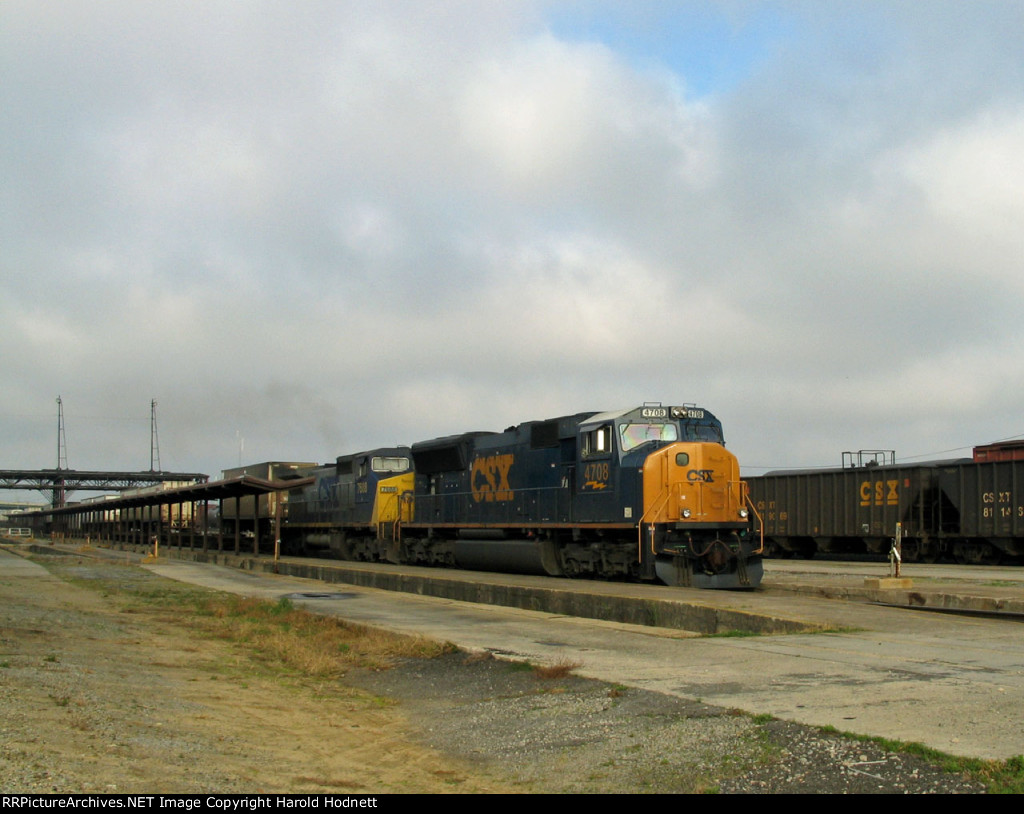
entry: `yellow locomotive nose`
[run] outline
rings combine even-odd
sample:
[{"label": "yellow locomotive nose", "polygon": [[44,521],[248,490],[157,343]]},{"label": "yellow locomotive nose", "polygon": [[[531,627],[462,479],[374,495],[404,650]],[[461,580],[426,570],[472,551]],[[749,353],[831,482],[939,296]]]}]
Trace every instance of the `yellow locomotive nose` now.
[{"label": "yellow locomotive nose", "polygon": [[737,459],[721,445],[714,443],[679,442],[660,448],[649,455],[643,468],[643,522],[658,524],[684,523],[694,528],[704,524],[745,524],[747,519],[746,486],[740,479],[740,468]]}]

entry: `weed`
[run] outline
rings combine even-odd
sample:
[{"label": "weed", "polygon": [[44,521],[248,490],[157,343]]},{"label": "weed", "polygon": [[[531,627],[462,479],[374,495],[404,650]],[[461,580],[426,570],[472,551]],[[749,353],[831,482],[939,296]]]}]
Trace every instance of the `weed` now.
[{"label": "weed", "polygon": [[532,669],[536,676],[543,679],[557,679],[564,678],[572,674],[576,670],[583,666],[581,662],[573,661],[566,658],[561,658],[549,665],[534,665]]},{"label": "weed", "polygon": [[275,615],[281,615],[289,613],[295,609],[294,604],[290,598],[286,597],[282,597],[271,607],[270,612]]}]

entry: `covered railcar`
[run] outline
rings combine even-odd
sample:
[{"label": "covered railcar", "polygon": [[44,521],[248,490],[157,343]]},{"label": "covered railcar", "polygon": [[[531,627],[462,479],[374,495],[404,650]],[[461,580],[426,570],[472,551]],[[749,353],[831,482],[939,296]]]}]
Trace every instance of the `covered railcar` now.
[{"label": "covered railcar", "polygon": [[897,524],[901,524],[903,544],[907,559],[934,558],[941,553],[941,542],[934,532],[939,522],[934,515],[939,499],[934,490],[934,468],[926,466],[871,466],[873,467],[776,472],[748,479],[752,501],[763,522],[765,541],[769,551],[778,554],[794,554],[807,557],[816,554],[887,553],[896,534]]},{"label": "covered railcar", "polygon": [[937,512],[937,533],[945,543],[946,550],[959,562],[984,564],[997,562],[1004,557],[1024,557],[1024,460],[1008,458],[1001,460],[966,461],[936,466],[935,483],[943,502]]},{"label": "covered railcar", "polygon": [[774,472],[748,479],[752,500],[763,521],[766,545],[770,553],[812,556],[816,553],[839,554],[887,554],[899,533],[903,560],[951,558],[960,562],[993,563],[1005,556],[1024,556],[1024,460],[976,458],[937,461],[908,466],[896,465],[854,466],[832,469]]}]

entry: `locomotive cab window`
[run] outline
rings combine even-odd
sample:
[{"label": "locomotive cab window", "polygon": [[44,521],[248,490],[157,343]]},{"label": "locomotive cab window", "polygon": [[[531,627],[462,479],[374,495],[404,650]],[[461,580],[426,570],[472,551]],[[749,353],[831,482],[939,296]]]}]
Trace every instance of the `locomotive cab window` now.
[{"label": "locomotive cab window", "polygon": [[622,452],[626,452],[650,441],[669,442],[678,441],[678,434],[677,425],[666,423],[629,423],[621,425],[619,429],[621,448]]},{"label": "locomotive cab window", "polygon": [[686,424],[684,430],[685,436],[685,440],[692,441],[700,441],[716,443],[723,443],[723,437],[720,428],[706,424]]},{"label": "locomotive cab window", "polygon": [[583,442],[583,457],[590,457],[598,455],[608,455],[611,451],[611,446],[612,434],[610,425],[605,425],[589,432],[584,435]]},{"label": "locomotive cab window", "polygon": [[400,473],[408,471],[410,464],[408,457],[394,456],[374,456],[371,461],[371,467],[374,472],[383,473]]},{"label": "locomotive cab window", "polygon": [[677,452],[675,462],[677,466],[683,467],[688,465],[690,461],[689,454],[684,452],[678,454]]}]

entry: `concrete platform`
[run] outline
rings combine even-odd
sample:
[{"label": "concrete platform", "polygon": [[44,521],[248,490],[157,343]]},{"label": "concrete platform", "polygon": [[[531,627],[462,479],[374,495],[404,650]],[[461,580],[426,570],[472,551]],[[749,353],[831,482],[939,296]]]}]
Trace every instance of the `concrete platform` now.
[{"label": "concrete platform", "polygon": [[[162,547],[160,559],[189,561],[313,580],[327,584],[341,584],[620,623],[688,631],[701,635],[734,633],[777,634],[842,629],[859,624],[852,608],[839,612],[795,601],[802,597],[940,611],[1024,617],[1024,569],[939,565],[904,566],[916,577],[888,578],[886,563],[766,560],[763,586],[753,591],[716,591],[511,574],[287,557],[278,559],[194,549]],[[80,546],[69,544],[50,546],[35,542],[40,551],[80,552]],[[124,546],[111,550],[127,551],[137,558],[149,552],[144,546]]]}]

